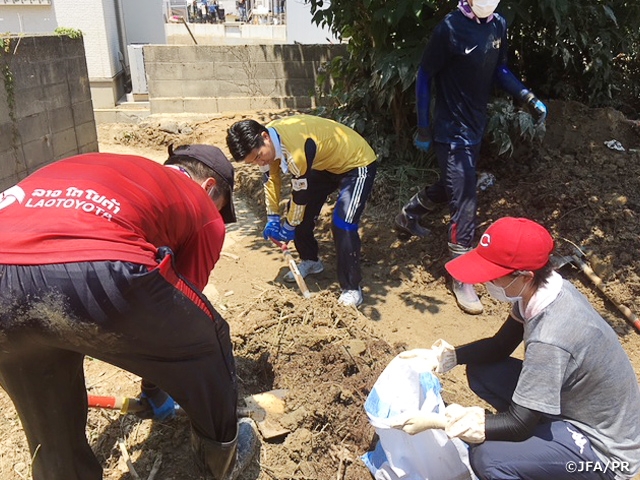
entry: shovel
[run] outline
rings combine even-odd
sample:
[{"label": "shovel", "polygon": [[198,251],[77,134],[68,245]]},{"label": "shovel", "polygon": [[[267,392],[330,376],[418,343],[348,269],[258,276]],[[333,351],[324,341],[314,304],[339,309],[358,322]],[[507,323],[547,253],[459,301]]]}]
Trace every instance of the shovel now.
[{"label": "shovel", "polygon": [[616,307],[624,316],[627,322],[636,329],[636,332],[640,333],[640,321],[636,315],[626,306],[615,300],[605,291],[603,280],[597,276],[590,266],[582,259],[583,253],[577,249],[577,253],[570,256],[551,256],[551,262],[555,269],[557,270],[568,264],[572,264],[586,275],[590,280],[603,294],[609,301],[613,303]]},{"label": "shovel", "polygon": [[[263,438],[268,440],[289,434],[290,430],[282,426],[278,421],[286,411],[285,397],[288,393],[286,389],[277,389],[248,396],[243,399],[246,406],[238,408],[238,416],[252,418],[256,423]],[[89,408],[99,408],[117,410],[122,414],[135,414],[149,410],[149,406],[145,404],[138,398],[119,396],[102,396],[87,394]],[[184,410],[176,405],[176,414],[185,414]]]},{"label": "shovel", "polygon": [[287,261],[291,272],[298,286],[302,293],[304,298],[311,298],[311,294],[302,275],[301,274],[288,248],[287,243],[279,241],[270,236],[271,241],[282,250]]}]

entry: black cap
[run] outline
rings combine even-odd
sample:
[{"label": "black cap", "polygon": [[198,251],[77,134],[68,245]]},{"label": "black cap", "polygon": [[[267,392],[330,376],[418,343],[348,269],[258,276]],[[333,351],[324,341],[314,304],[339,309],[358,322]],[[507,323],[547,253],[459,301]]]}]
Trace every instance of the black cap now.
[{"label": "black cap", "polygon": [[234,175],[234,167],[221,150],[217,147],[209,145],[195,144],[197,145],[188,145],[180,146],[175,149],[169,145],[169,156],[178,155],[191,157],[201,162],[218,174],[221,178],[229,187],[229,197],[226,205],[219,211],[225,223],[229,223],[236,222],[236,216],[233,201]]}]

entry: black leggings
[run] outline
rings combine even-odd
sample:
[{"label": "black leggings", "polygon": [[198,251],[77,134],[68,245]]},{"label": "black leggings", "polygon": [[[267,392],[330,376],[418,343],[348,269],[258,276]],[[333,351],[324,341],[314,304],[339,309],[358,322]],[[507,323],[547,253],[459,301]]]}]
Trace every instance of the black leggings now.
[{"label": "black leggings", "polygon": [[235,437],[237,425],[237,383],[228,325],[200,292],[190,286],[174,272],[171,255],[166,255],[156,269],[123,262],[92,262],[35,266],[0,265],[0,383],[12,399],[19,415],[33,456],[33,478],[52,480],[90,480],[102,478],[102,470],[86,439],[87,399],[84,381],[83,358],[88,355],[115,365],[154,383],[171,395],[185,409],[197,434],[223,443]]}]

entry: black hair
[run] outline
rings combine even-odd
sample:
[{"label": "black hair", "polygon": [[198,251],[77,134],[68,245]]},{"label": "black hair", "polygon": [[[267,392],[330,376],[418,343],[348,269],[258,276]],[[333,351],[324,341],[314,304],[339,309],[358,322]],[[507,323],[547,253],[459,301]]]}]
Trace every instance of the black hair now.
[{"label": "black hair", "polygon": [[254,120],[243,120],[233,124],[227,131],[226,141],[231,155],[237,161],[242,161],[255,149],[261,148],[264,144],[263,132],[268,132],[267,128]]},{"label": "black hair", "polygon": [[540,269],[533,271],[534,276],[533,277],[533,283],[536,288],[539,288],[545,284],[546,284],[554,269],[550,261],[545,266]]},{"label": "black hair", "polygon": [[216,186],[209,195],[214,201],[222,195],[226,198],[230,198],[231,189],[226,180],[215,171],[200,161],[190,156],[176,154],[169,157],[164,163],[164,165],[174,165],[184,168],[194,181],[201,182],[210,177],[216,179]]}]

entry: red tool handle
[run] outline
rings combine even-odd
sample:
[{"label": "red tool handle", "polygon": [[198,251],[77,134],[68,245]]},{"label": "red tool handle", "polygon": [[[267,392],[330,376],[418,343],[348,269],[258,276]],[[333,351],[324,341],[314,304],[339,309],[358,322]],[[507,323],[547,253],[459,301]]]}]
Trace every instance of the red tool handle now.
[{"label": "red tool handle", "polygon": [[91,407],[100,408],[117,409],[121,408],[121,405],[116,405],[118,399],[112,396],[108,396],[88,395],[88,406]]},{"label": "red tool handle", "polygon": [[127,397],[106,396],[102,396],[87,394],[88,402],[88,408],[103,408],[107,409],[118,410],[123,414],[139,412],[147,410],[149,407],[142,404],[139,399]]},{"label": "red tool handle", "polygon": [[272,237],[269,237],[270,239],[273,243],[284,251],[288,251],[288,244],[284,242],[282,242]]}]

